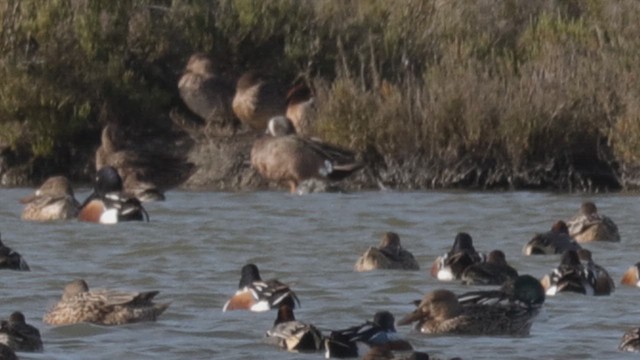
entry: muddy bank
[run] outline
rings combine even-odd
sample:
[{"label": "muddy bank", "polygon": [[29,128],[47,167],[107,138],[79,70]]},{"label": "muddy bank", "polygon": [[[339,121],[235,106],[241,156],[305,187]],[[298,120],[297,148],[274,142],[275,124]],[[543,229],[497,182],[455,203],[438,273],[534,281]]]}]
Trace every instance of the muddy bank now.
[{"label": "muddy bank", "polygon": [[[580,163],[550,156],[540,162],[515,166],[502,159],[479,153],[439,157],[417,154],[405,157],[383,155],[372,147],[359,156],[367,166],[339,184],[340,188],[350,191],[388,189],[401,190],[453,189],[486,190],[612,191],[640,189],[640,166],[622,166],[618,168],[603,160],[593,159]],[[194,172],[179,186],[185,189],[219,191],[250,191],[270,189],[286,189],[263,179],[250,165],[250,152],[254,141],[261,134],[241,129],[208,129],[201,125],[179,126],[151,131],[124,131],[131,139],[123,139],[123,143],[142,144],[148,154],[156,153],[166,155],[168,148],[175,148],[186,161],[194,165]],[[94,175],[95,152],[101,141],[97,135],[91,145],[84,149],[71,150],[52,159],[30,158],[27,153],[4,148],[0,153],[0,185],[5,186],[36,186],[49,176],[57,174],[64,174],[77,184],[89,184]]]}]

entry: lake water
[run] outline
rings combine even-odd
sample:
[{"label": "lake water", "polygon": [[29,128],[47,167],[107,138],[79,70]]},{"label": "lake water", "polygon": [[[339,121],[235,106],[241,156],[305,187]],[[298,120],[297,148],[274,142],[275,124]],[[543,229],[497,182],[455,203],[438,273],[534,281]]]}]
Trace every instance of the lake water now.
[{"label": "lake water", "polygon": [[[23,255],[31,267],[31,272],[2,271],[0,317],[4,318],[17,309],[23,311],[29,322],[41,330],[46,352],[39,354],[20,353],[22,359],[321,359],[321,354],[290,354],[264,344],[262,338],[275,319],[276,313],[220,312],[225,301],[237,288],[240,268],[249,261],[257,264],[264,278],[278,278],[292,286],[302,303],[295,317],[325,329],[349,327],[370,319],[377,310],[389,310],[398,318],[415,308],[409,303],[436,288],[447,288],[459,293],[477,288],[435,281],[428,273],[434,257],[448,250],[457,231],[470,233],[479,252],[502,248],[509,262],[522,274],[527,273],[540,278],[560,262],[558,256],[524,257],[521,248],[537,232],[546,231],[554,221],[572,216],[584,199],[594,200],[600,212],[613,218],[620,228],[622,243],[587,244],[596,262],[606,268],[618,283],[623,272],[640,259],[640,202],[637,195],[613,194],[590,195],[519,192],[371,192],[298,196],[278,192],[228,193],[175,191],[167,193],[167,201],[146,204],[151,223],[124,223],[112,226],[70,222],[40,224],[21,221],[19,199],[32,189],[1,189],[0,230],[4,243]],[[532,327],[531,335],[523,338],[489,337],[424,336],[407,327],[397,328],[416,348],[439,357],[471,359],[578,359],[624,359],[638,356],[616,351],[624,330],[640,325],[639,288],[617,287],[613,296],[595,297],[567,294],[547,298],[543,312]],[[65,283],[82,276],[91,286],[135,290],[161,290],[156,301],[172,303],[157,322],[111,327],[83,324],[59,327],[44,325],[41,320],[44,312],[58,300]],[[421,266],[420,272],[378,271],[358,274],[352,270],[356,259],[386,231],[397,231],[404,247],[413,252]],[[78,199],[84,199],[89,189],[79,190]]]}]

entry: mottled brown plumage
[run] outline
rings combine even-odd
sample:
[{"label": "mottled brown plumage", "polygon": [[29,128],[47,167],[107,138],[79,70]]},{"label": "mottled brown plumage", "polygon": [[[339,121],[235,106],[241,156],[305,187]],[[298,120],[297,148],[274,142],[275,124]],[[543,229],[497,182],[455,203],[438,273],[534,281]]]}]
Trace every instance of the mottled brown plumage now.
[{"label": "mottled brown plumage", "polygon": [[233,99],[232,106],[234,113],[240,120],[251,128],[257,131],[263,131],[272,117],[285,115],[286,111],[286,100],[284,91],[278,84],[268,79],[262,73],[255,71],[249,71],[242,75],[237,82],[235,95]]},{"label": "mottled brown plumage", "polygon": [[75,218],[78,213],[80,205],[74,196],[74,193],[70,183],[66,177],[62,176],[55,176],[49,178],[31,195],[25,197],[20,200],[25,205],[21,217],[23,220],[34,221],[45,221],[66,220]]},{"label": "mottled brown plumage", "polygon": [[598,213],[596,206],[593,202],[587,201],[582,203],[579,213],[566,223],[569,228],[569,233],[577,242],[582,243],[594,241],[607,241],[616,242],[620,241],[620,237],[617,225],[608,217]]},{"label": "mottled brown plumage", "polygon": [[206,55],[202,53],[195,53],[189,58],[184,72],[179,81],[178,86],[180,95],[185,104],[192,112],[200,117],[207,123],[216,123],[222,125],[230,124],[235,122],[232,107],[232,103],[234,95],[233,85],[223,77],[216,73],[213,61]]},{"label": "mottled brown plumage", "polygon": [[87,284],[84,280],[78,279],[66,285],[61,300],[44,316],[43,321],[51,325],[64,325],[85,322],[106,325],[117,325],[145,321],[153,321],[168,308],[169,304],[155,304],[152,299],[160,292],[156,291],[144,292],[126,292],[102,289],[90,291]]},{"label": "mottled brown plumage", "polygon": [[413,270],[419,270],[419,265],[412,254],[401,246],[399,236],[393,232],[387,232],[383,237],[378,247],[370,247],[357,261],[354,267],[356,271],[362,272],[377,269],[390,269]]},{"label": "mottled brown plumage", "polygon": [[307,136],[311,134],[316,111],[315,106],[315,97],[310,87],[302,83],[303,84],[298,84],[289,90],[286,100],[287,101],[286,116],[292,123],[298,134]]},{"label": "mottled brown plumage", "polygon": [[346,150],[297,135],[294,131],[290,121],[282,116],[272,118],[269,122],[268,134],[256,140],[251,151],[251,164],[264,178],[276,182],[288,184],[291,192],[296,192],[298,185],[301,181],[314,178],[335,181],[343,179],[362,167],[361,163],[356,160],[354,154]]}]

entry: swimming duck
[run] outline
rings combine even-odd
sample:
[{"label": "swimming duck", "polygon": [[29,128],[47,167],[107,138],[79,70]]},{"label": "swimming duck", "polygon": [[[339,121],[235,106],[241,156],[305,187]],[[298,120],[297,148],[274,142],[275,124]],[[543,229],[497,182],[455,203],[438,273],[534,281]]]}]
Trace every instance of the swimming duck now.
[{"label": "swimming duck", "polygon": [[533,322],[540,310],[545,300],[544,290],[538,280],[529,275],[521,275],[513,282],[508,282],[499,290],[469,292],[459,296],[448,290],[440,289],[429,292],[417,306],[416,310],[409,314],[399,321],[397,325],[405,325],[416,322],[415,328],[425,334],[489,335],[498,335],[521,336],[528,335]]},{"label": "swimming duck", "polygon": [[27,263],[21,255],[10,248],[4,245],[1,239],[1,234],[0,237],[0,269],[6,269],[26,271],[31,271]]},{"label": "swimming duck", "polygon": [[278,314],[272,329],[267,332],[266,336],[274,341],[276,345],[288,351],[295,352],[315,352],[321,350],[323,346],[323,337],[321,333],[315,326],[301,322],[296,320],[291,307],[285,303],[279,306]]},{"label": "swimming duck", "polygon": [[25,317],[22,312],[16,311],[11,314],[7,320],[2,320],[0,327],[0,343],[4,344],[10,347],[12,350],[20,352],[43,352],[43,344],[39,330],[35,327],[26,323]]},{"label": "swimming duck", "polygon": [[567,250],[578,250],[582,247],[569,235],[569,231],[567,225],[564,221],[557,221],[552,227],[550,231],[541,234],[537,234],[523,247],[523,255],[534,255],[561,254]]},{"label": "swimming duck", "polygon": [[82,279],[77,279],[66,285],[60,301],[49,311],[44,315],[43,320],[46,324],[55,325],[65,325],[85,322],[104,325],[119,325],[147,321],[154,321],[169,307],[170,303],[158,304],[154,303],[153,299],[160,291],[136,292],[127,292],[107,289],[89,290],[88,284]]},{"label": "swimming duck", "polygon": [[626,331],[624,334],[618,347],[619,351],[632,352],[640,352],[640,328],[634,328]]},{"label": "swimming duck", "polygon": [[489,253],[485,262],[473,264],[467,267],[463,272],[461,276],[461,279],[464,284],[471,285],[501,285],[509,280],[514,281],[518,276],[518,272],[507,263],[505,255],[501,250],[494,250]]},{"label": "swimming duck", "polygon": [[263,74],[257,71],[248,71],[239,78],[236,85],[236,91],[232,103],[232,108],[235,114],[240,120],[254,130],[259,131],[264,131],[270,119],[275,116],[283,116],[286,112],[286,100],[284,91],[278,84],[270,80]]},{"label": "swimming duck", "polygon": [[608,295],[614,291],[615,287],[615,283],[607,271],[601,266],[595,263],[592,258],[592,252],[586,249],[579,249],[577,253],[581,263],[586,267],[586,269],[592,273],[595,279],[594,288],[594,295]]},{"label": "swimming duck", "polygon": [[395,317],[388,311],[380,311],[375,313],[372,321],[367,321],[363,324],[340,330],[331,331],[330,335],[325,340],[325,358],[340,357],[358,357],[357,343],[360,342],[372,347],[382,347],[391,351],[406,351],[413,350],[411,344],[397,333],[395,327]]},{"label": "swimming duck", "polygon": [[589,295],[606,295],[596,293],[596,276],[588,267],[581,263],[578,253],[573,250],[568,250],[563,253],[559,266],[555,268],[552,272],[544,276],[541,282],[547,295],[552,296],[560,292],[574,292]]},{"label": "swimming duck", "polygon": [[232,125],[236,122],[232,108],[232,103],[234,95],[233,85],[221,76],[216,73],[212,59],[203,53],[194,53],[189,59],[186,65],[184,73],[179,80],[178,87],[180,96],[187,107],[207,123],[216,123],[220,125]]},{"label": "swimming duck", "polygon": [[263,312],[284,305],[288,305],[291,309],[295,308],[295,302],[299,304],[299,300],[294,292],[285,284],[275,279],[264,281],[261,279],[258,268],[255,264],[246,264],[241,271],[241,278],[239,284],[239,290],[223,305],[223,312],[230,310],[248,310],[256,312]]},{"label": "swimming duck", "polygon": [[0,359],[5,360],[18,360],[18,358],[13,350],[8,346],[4,344],[0,343]]},{"label": "swimming duck", "polygon": [[569,234],[580,243],[595,241],[609,241],[616,242],[620,241],[620,237],[617,225],[609,217],[598,214],[596,206],[593,202],[587,201],[582,204],[579,213],[573,218],[567,222],[569,229]]},{"label": "swimming duck", "polygon": [[623,275],[621,280],[621,284],[638,287],[640,287],[640,277],[639,273],[640,269],[640,262],[638,262],[628,268]]},{"label": "swimming duck", "polygon": [[20,202],[26,205],[21,216],[22,220],[35,221],[69,220],[76,217],[78,213],[80,205],[74,196],[73,190],[67,178],[63,176],[55,176],[49,178],[32,194],[21,199]]},{"label": "swimming duck", "polygon": [[314,178],[333,181],[341,180],[362,167],[361,163],[356,161],[354,153],[318,141],[309,139],[296,135],[291,122],[283,116],[278,116],[269,120],[267,135],[259,138],[255,141],[251,151],[251,164],[265,179],[289,184],[291,193],[295,193],[300,182],[307,179]]},{"label": "swimming duck", "polygon": [[297,133],[301,135],[309,135],[312,125],[315,110],[314,105],[315,102],[313,93],[309,86],[303,83],[299,83],[290,89],[287,95],[286,100],[287,105],[286,112],[286,117],[290,119]]},{"label": "swimming duck", "polygon": [[105,166],[99,170],[97,174],[93,192],[85,201],[82,205],[78,217],[80,221],[95,222],[105,224],[112,224],[124,221],[140,221],[144,220],[148,221],[148,214],[138,199],[123,192],[123,188],[122,181],[116,169],[110,166]]},{"label": "swimming duck", "polygon": [[354,267],[356,272],[369,271],[376,269],[390,269],[413,270],[419,270],[419,266],[413,255],[408,251],[401,247],[400,243],[400,239],[397,233],[391,232],[386,232],[382,239],[379,247],[370,247],[357,261]]},{"label": "swimming duck", "polygon": [[463,232],[456,235],[453,246],[449,252],[437,257],[433,263],[431,269],[431,275],[441,281],[450,281],[460,279],[463,272],[467,267],[473,264],[484,262],[485,258],[484,254],[476,252],[473,246],[473,240],[469,234]]}]

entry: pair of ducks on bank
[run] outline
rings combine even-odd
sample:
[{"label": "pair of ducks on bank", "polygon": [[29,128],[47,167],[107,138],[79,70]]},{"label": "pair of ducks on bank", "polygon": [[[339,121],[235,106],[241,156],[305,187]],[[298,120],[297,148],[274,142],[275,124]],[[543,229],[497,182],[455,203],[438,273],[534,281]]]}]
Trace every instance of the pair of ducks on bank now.
[{"label": "pair of ducks on bank", "polygon": [[148,220],[148,215],[138,198],[124,192],[122,180],[116,169],[110,166],[106,166],[97,171],[93,191],[82,205],[75,199],[73,191],[67,178],[62,176],[55,176],[50,178],[33,194],[21,199],[25,206],[21,216],[23,220],[34,221],[43,221],[66,220],[77,218],[82,221],[110,224],[122,221],[141,220]]},{"label": "pair of ducks on bank", "polygon": [[313,93],[309,87],[303,84],[298,84],[285,93],[284,88],[278,83],[259,71],[248,71],[238,78],[234,86],[231,81],[219,74],[212,59],[202,52],[191,55],[186,65],[185,70],[178,83],[178,89],[181,97],[186,106],[208,124],[212,123],[223,126],[228,125],[237,126],[236,119],[252,130],[260,132],[264,131],[270,119],[277,116],[285,116],[291,120],[298,134],[306,134],[314,104],[314,98]]},{"label": "pair of ducks on bank", "polygon": [[[48,325],[66,325],[84,322],[103,325],[119,325],[144,321],[154,321],[168,308],[169,304],[155,304],[152,299],[157,295],[159,291],[141,292],[128,292],[102,289],[90,290],[86,282],[81,278],[66,285],[61,300],[44,315],[43,320]],[[43,352],[43,345],[39,330],[33,326],[26,323],[24,315],[20,312],[13,312],[7,320],[2,320],[0,328],[0,343],[9,347],[12,351],[23,352]]]},{"label": "pair of ducks on bank", "polygon": [[[369,345],[371,350],[365,358],[373,359],[377,358],[390,359],[396,351],[413,351],[412,345],[396,333],[394,316],[386,310],[375,314],[373,320],[357,326],[331,331],[325,336],[314,326],[294,319],[293,309],[299,301],[295,293],[285,284],[275,279],[263,281],[255,264],[247,264],[242,268],[239,289],[224,305],[223,311],[236,310],[267,311],[271,309],[279,309],[273,328],[267,332],[267,339],[288,351],[310,352],[324,351],[326,357],[358,357],[357,342]],[[423,301],[415,301],[416,309],[401,319],[397,325],[406,325],[416,322],[415,329],[426,334],[508,335],[513,336],[527,335],[535,318],[544,302],[545,294],[539,282],[531,276],[525,275],[516,278],[497,290],[471,292],[458,296],[447,290],[436,290],[425,295]],[[420,353],[413,352],[405,356],[425,356]]]}]

